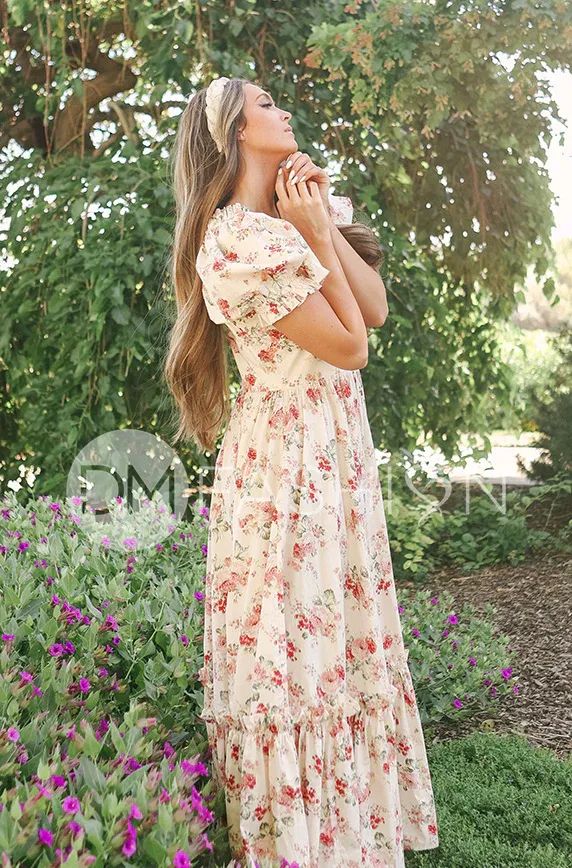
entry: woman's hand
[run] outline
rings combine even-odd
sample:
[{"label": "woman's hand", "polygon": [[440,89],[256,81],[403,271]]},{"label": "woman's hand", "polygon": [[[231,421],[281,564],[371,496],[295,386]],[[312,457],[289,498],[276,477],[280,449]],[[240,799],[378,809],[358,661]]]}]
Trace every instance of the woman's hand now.
[{"label": "woman's hand", "polygon": [[[281,168],[287,172],[286,178],[294,182],[286,184],[289,188],[302,181],[313,181],[317,184],[319,192],[327,214],[329,214],[329,193],[330,181],[327,172],[315,164],[306,153],[298,151],[292,154],[280,163]],[[286,165],[290,162],[291,164],[287,170]]]},{"label": "woman's hand", "polygon": [[281,219],[291,222],[310,245],[330,238],[330,226],[329,215],[323,203],[317,183],[304,181],[297,184],[290,184],[286,182],[285,170],[281,169],[278,174],[275,189],[277,196],[276,206]]}]

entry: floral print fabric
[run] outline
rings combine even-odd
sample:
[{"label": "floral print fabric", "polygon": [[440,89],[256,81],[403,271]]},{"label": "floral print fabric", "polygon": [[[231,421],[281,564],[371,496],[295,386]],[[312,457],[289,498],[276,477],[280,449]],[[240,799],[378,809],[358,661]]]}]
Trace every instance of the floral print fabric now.
[{"label": "floral print fabric", "polygon": [[[202,713],[212,749],[213,770],[225,792],[229,838],[234,857],[250,867],[263,858],[279,865],[282,858],[303,868],[403,868],[404,849],[427,850],[438,845],[436,813],[422,729],[401,630],[383,502],[360,371],[336,368],[291,342],[273,324],[318,289],[328,272],[292,224],[236,204],[214,211],[196,262],[207,310],[213,321],[225,324],[242,381],[216,461],[210,512],[206,576]],[[351,201],[330,195],[335,222],[352,222]]]}]

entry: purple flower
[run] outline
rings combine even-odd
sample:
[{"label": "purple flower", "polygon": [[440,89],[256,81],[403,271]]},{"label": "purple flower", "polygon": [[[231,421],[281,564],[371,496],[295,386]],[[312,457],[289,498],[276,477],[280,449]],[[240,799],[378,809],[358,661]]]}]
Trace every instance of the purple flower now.
[{"label": "purple flower", "polygon": [[54,787],[57,788],[66,786],[66,781],[65,777],[54,773],[51,777],[51,780]]},{"label": "purple flower", "polygon": [[416,637],[414,638],[419,638],[421,634],[418,628],[413,628],[411,631],[412,636]]},{"label": "purple flower", "polygon": [[47,829],[40,827],[38,830],[38,842],[47,846],[51,846],[53,842],[53,834]]},{"label": "purple flower", "polygon": [[452,613],[452,614],[448,616],[447,620],[450,624],[455,625],[459,623],[458,616],[454,613]]},{"label": "purple flower", "polygon": [[88,693],[91,687],[90,682],[87,678],[83,677],[79,679],[79,685],[81,693]]},{"label": "purple flower", "polygon": [[17,742],[20,738],[20,734],[19,730],[15,727],[9,727],[6,734],[8,739],[13,742]]},{"label": "purple flower", "polygon": [[181,642],[185,647],[188,646],[189,642],[189,639],[187,635],[186,634],[182,634],[180,638]]},{"label": "purple flower", "polygon": [[200,836],[201,839],[204,846],[211,851],[213,850],[213,844],[208,837],[207,833],[206,832],[202,832]]},{"label": "purple flower", "polygon": [[118,631],[119,629],[117,621],[112,615],[107,615],[103,627],[106,628],[111,629],[114,631]]},{"label": "purple flower", "polygon": [[203,600],[205,596],[204,592],[198,590],[194,592],[194,596],[198,601],[202,601]]},{"label": "purple flower", "polygon": [[199,762],[194,763],[186,759],[180,760],[180,766],[182,770],[185,774],[194,775],[199,775],[208,776],[208,769],[203,763]]},{"label": "purple flower", "polygon": [[10,641],[14,640],[15,636],[15,634],[13,634],[3,633],[2,636],[3,641]]},{"label": "purple flower", "polygon": [[29,683],[33,680],[33,676],[30,672],[24,671],[20,672],[21,683]]},{"label": "purple flower", "polygon": [[177,868],[190,868],[191,863],[187,854],[185,850],[178,850],[175,854],[173,858],[173,865]]},{"label": "purple flower", "polygon": [[508,667],[501,670],[501,674],[503,678],[507,680],[511,678],[512,674],[512,667]]},{"label": "purple flower", "polygon": [[54,643],[48,649],[51,656],[56,657],[61,656],[64,652],[64,646],[60,643]]},{"label": "purple flower", "polygon": [[468,659],[469,665],[473,667],[477,665],[477,661],[475,657],[471,656]]},{"label": "purple flower", "polygon": [[453,701],[453,704],[455,708],[459,709],[463,707],[463,704],[461,700],[457,698],[456,697]]},{"label": "purple flower", "polygon": [[19,543],[17,551],[24,551],[29,548],[30,544],[29,541],[23,541]]},{"label": "purple flower", "polygon": [[129,819],[142,819],[143,815],[136,803],[133,803],[130,808],[129,815]]},{"label": "purple flower", "polygon": [[82,830],[81,824],[74,820],[70,820],[67,825],[68,829],[73,836],[78,835]]},{"label": "purple flower", "polygon": [[63,800],[62,805],[63,811],[66,813],[73,814],[77,813],[80,809],[80,803],[77,798],[72,796],[68,796]]},{"label": "purple flower", "polygon": [[430,601],[432,605],[438,605],[439,601],[439,599],[437,596],[433,596]]},{"label": "purple flower", "polygon": [[137,845],[136,838],[134,835],[128,835],[125,839],[122,847],[122,851],[125,856],[129,858],[135,854]]}]

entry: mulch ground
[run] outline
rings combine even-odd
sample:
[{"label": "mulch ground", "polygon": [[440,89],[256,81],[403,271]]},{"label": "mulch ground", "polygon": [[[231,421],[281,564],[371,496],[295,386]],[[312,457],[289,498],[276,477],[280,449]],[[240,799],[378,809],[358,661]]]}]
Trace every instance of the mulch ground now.
[{"label": "mulch ground", "polygon": [[519,656],[513,669],[520,687],[519,697],[501,700],[493,717],[490,710],[453,726],[441,724],[435,728],[435,740],[459,737],[477,729],[523,735],[533,745],[549,748],[562,758],[570,756],[572,749],[572,558],[571,554],[550,553],[517,566],[496,566],[465,574],[454,568],[443,570],[427,579],[423,585],[437,595],[443,588],[453,594],[457,604],[470,603],[480,611],[487,601],[496,607],[495,624],[511,638],[510,645]]}]

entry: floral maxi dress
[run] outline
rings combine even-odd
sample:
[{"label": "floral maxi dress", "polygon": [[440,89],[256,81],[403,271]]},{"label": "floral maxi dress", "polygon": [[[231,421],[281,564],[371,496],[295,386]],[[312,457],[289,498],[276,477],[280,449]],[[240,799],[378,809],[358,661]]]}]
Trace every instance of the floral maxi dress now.
[{"label": "floral maxi dress", "polygon": [[[336,368],[293,343],[273,324],[319,289],[328,272],[292,223],[235,203],[213,212],[196,263],[208,316],[224,326],[242,380],[216,460],[209,521],[205,596],[204,665],[199,673],[205,696],[201,716],[207,728],[215,776],[225,791],[229,841],[234,858],[249,866],[259,863],[307,868],[397,868],[404,865],[404,849],[421,850],[438,847],[435,806],[422,729],[402,635],[381,488],[360,371]],[[351,200],[330,194],[330,212],[336,222],[353,222]]]}]

